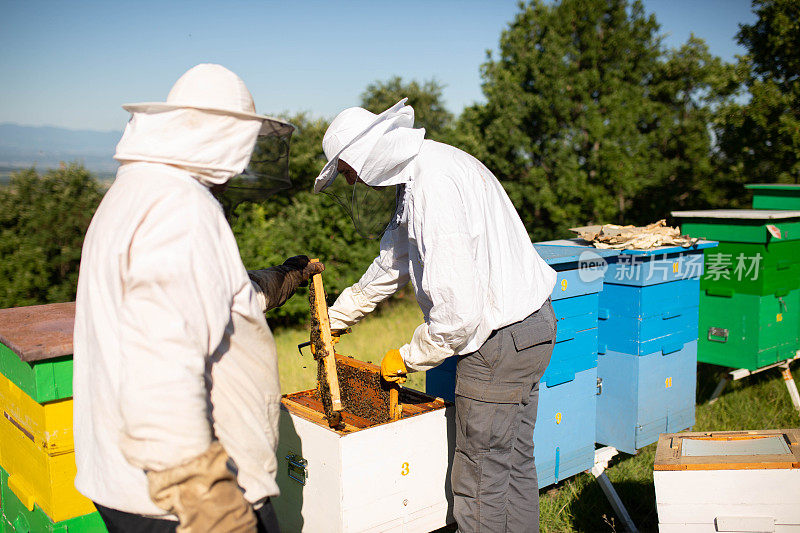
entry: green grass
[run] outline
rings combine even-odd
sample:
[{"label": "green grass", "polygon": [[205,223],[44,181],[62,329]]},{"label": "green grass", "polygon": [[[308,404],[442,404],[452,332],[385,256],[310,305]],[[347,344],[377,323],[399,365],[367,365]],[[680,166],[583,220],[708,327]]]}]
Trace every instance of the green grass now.
[{"label": "green grass", "polygon": [[[390,349],[397,348],[410,341],[415,328],[423,321],[423,316],[413,297],[395,298],[381,305],[378,309],[359,323],[350,334],[344,335],[336,346],[337,353],[379,365],[384,354]],[[287,393],[316,387],[316,364],[308,347],[303,349],[303,356],[298,351],[298,344],[309,341],[309,328],[281,328],[274,333],[279,356],[279,368],[282,392]],[[424,372],[411,374],[405,386],[424,391]],[[294,297],[306,298],[306,292],[304,291]]]},{"label": "green grass", "polygon": [[[706,403],[716,384],[718,367],[700,364],[698,370],[696,424],[693,431],[774,429],[800,426],[800,417],[793,407],[779,371],[773,369],[730,384],[715,404]],[[541,530],[549,532],[592,532],[623,531],[599,486],[591,475],[583,473],[540,491]],[[396,348],[409,341],[414,330],[422,320],[422,316],[412,297],[388,302],[354,328],[352,333],[344,337],[337,347],[339,353],[379,364],[382,356],[388,349]],[[606,472],[640,531],[657,531],[657,518],[653,480],[653,467],[656,445],[652,444],[640,450],[636,456],[621,454],[615,458]],[[308,329],[283,329],[276,332],[282,389],[284,393],[315,387],[315,364],[307,348],[303,357],[298,354],[297,344],[308,340]],[[406,385],[424,392],[424,373],[413,374]],[[452,527],[442,531],[453,531]]]}]

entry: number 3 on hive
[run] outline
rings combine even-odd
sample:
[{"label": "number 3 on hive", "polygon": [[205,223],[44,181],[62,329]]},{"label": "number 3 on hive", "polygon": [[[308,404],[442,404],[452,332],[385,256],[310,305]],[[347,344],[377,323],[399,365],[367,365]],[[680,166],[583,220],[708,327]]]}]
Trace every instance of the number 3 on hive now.
[{"label": "number 3 on hive", "polygon": [[404,462],[401,466],[401,475],[404,476],[405,476],[409,474],[409,464],[408,462]]}]

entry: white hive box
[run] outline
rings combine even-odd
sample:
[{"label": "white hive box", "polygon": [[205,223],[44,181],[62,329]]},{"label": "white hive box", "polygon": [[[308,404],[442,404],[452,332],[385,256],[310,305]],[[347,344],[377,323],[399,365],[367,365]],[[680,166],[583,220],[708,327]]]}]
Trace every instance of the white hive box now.
[{"label": "white hive box", "polygon": [[660,532],[800,532],[800,429],[781,430],[667,434],[660,435],[654,466],[654,477]]},{"label": "white hive box", "polygon": [[288,532],[429,532],[453,522],[449,475],[454,443],[453,407],[438,399],[405,389],[401,394],[403,418],[398,421],[360,428],[351,426],[354,418],[345,412],[345,431],[330,430],[313,398],[314,390],[286,395],[281,406],[277,480],[282,495],[272,500],[283,532]]}]

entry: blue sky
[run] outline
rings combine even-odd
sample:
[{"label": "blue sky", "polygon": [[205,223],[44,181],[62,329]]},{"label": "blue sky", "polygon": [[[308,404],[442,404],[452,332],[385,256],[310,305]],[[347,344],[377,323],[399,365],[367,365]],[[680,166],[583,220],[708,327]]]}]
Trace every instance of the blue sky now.
[{"label": "blue sky", "polygon": [[[119,107],[123,102],[162,101],[178,76],[197,62],[219,62],[240,75],[253,93],[258,111],[268,113],[307,111],[316,116],[332,117],[343,108],[358,104],[361,92],[371,82],[397,75],[421,81],[434,78],[445,85],[444,96],[448,108],[456,113],[470,103],[481,100],[479,67],[487,49],[496,49],[500,33],[518,10],[516,0],[314,1],[310,0],[205,2],[201,1],[44,1],[0,0],[0,122],[58,126],[76,129],[122,130],[129,115]],[[712,52],[729,61],[744,51],[734,42],[739,23],[754,22],[749,0],[644,0],[646,10],[655,13],[669,46],[680,46],[692,32],[707,41]]]}]

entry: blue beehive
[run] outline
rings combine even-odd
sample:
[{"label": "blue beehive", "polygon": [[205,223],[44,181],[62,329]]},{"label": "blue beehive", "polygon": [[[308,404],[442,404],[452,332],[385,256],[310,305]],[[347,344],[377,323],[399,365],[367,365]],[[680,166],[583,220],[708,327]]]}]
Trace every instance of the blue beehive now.
[{"label": "blue beehive", "polygon": [[[600,294],[599,317],[598,376],[602,384],[601,394],[597,397],[597,442],[631,453],[657,440],[659,432],[684,430],[694,424],[696,373],[696,344],[698,329],[699,280],[703,272],[703,249],[716,246],[716,242],[702,241],[689,248],[671,246],[647,250],[626,250],[610,261],[604,277],[603,290]],[[594,248],[571,241],[550,241],[551,245],[573,244],[586,251]]]},{"label": "blue beehive", "polygon": [[[599,251],[589,257],[581,257],[581,251],[573,247],[537,246],[537,251],[559,274],[551,297],[558,324],[556,342],[550,363],[540,383],[537,420],[534,432],[536,463],[540,488],[549,485],[591,468],[594,458],[597,379],[597,359],[599,294],[603,285],[603,271],[594,267],[598,257],[615,257],[618,251]],[[439,366],[426,372],[426,389],[429,394],[453,400],[457,357],[452,357]]]},{"label": "blue beehive", "polygon": [[703,249],[716,244],[705,242],[688,249],[677,246],[663,247],[652,250],[624,250],[614,261],[610,262],[604,278],[604,288],[600,301],[600,312],[599,353],[610,350],[635,355],[644,355],[658,351],[674,352],[682,348],[684,344],[697,338],[699,299],[699,279],[703,272]]},{"label": "blue beehive", "polygon": [[552,386],[542,382],[540,384],[536,424],[534,428],[535,461],[539,488],[545,487],[592,468],[594,463],[596,411],[595,404],[597,396],[597,367],[577,372],[571,381]]},{"label": "blue beehive", "polygon": [[598,372],[603,372],[600,394],[597,399],[597,442],[611,445],[621,451],[634,454],[638,449],[657,440],[660,433],[678,432],[694,425],[696,374],[697,340],[687,343],[674,352],[657,352],[641,356],[635,356],[610,350],[599,356]]}]

